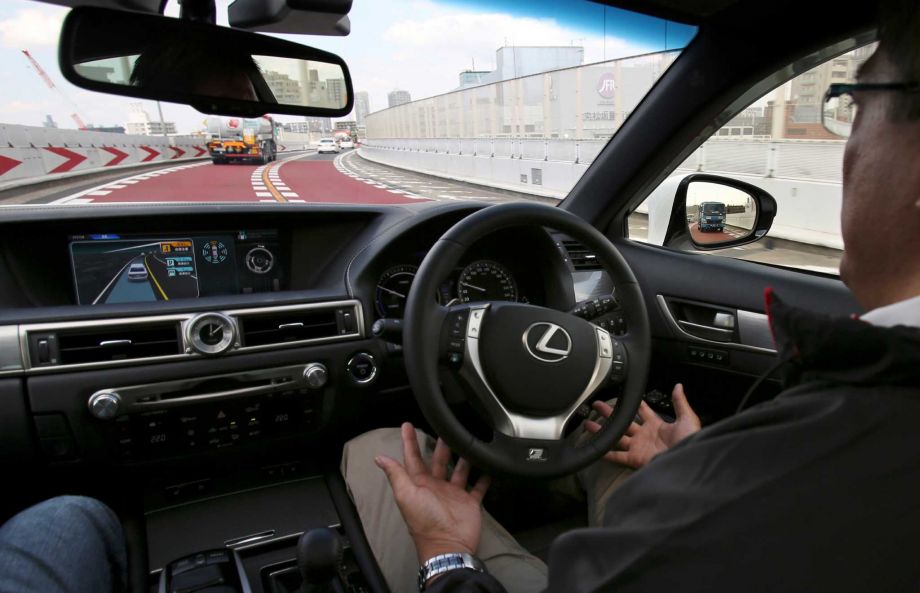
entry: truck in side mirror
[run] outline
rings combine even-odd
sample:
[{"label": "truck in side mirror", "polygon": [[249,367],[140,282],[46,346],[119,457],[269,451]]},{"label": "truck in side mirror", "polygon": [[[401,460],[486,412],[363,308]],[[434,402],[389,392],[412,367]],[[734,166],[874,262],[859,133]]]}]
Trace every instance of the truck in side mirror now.
[{"label": "truck in side mirror", "polygon": [[777,210],[776,201],[770,194],[753,185],[731,178],[707,174],[692,174],[685,177],[678,185],[671,217],[665,239],[664,245],[677,248],[687,247],[688,242],[696,250],[714,250],[746,244],[760,239],[769,231]]}]

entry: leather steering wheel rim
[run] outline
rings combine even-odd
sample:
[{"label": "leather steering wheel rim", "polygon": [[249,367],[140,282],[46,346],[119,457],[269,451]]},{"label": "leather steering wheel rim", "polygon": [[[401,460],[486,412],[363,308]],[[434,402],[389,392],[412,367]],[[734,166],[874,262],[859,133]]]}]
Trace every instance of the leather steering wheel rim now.
[{"label": "leather steering wheel rim", "polygon": [[[573,473],[603,456],[619,440],[635,417],[645,388],[650,363],[651,345],[649,322],[643,295],[633,272],[615,246],[595,228],[580,218],[562,209],[536,203],[516,202],[487,207],[463,219],[447,231],[426,255],[412,284],[405,309],[403,344],[407,374],[417,401],[426,419],[454,452],[466,458],[474,465],[494,474],[539,478],[549,478]],[[559,231],[581,242],[593,252],[613,281],[617,299],[624,313],[629,333],[616,337],[626,350],[628,367],[616,410],[600,432],[582,446],[575,447],[565,439],[558,440],[510,436],[495,430],[492,441],[486,442],[474,436],[454,415],[442,391],[440,378],[442,367],[438,354],[449,309],[431,298],[470,246],[483,237],[498,230],[522,226],[538,226]],[[542,458],[535,457],[534,450],[540,451]]]}]

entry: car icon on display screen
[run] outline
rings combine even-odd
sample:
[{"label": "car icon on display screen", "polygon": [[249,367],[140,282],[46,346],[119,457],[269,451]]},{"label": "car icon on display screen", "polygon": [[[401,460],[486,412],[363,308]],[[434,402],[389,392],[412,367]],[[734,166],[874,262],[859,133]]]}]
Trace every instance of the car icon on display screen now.
[{"label": "car icon on display screen", "polygon": [[143,263],[132,263],[128,269],[128,281],[143,281],[147,279],[148,275],[146,268]]}]

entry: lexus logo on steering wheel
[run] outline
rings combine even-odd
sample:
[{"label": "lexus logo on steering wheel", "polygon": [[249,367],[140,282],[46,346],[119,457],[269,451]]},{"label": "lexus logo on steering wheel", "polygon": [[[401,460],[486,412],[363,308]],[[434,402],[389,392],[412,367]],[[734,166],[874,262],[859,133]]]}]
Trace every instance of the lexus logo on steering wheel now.
[{"label": "lexus logo on steering wheel", "polygon": [[572,342],[570,335],[561,326],[548,322],[538,322],[528,326],[523,335],[523,343],[528,353],[538,360],[551,363],[563,361],[571,353]]}]

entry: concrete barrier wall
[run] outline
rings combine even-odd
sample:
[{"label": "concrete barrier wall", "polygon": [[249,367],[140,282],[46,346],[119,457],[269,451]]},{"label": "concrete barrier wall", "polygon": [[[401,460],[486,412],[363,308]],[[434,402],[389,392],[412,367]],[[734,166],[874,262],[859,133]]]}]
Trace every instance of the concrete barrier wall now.
[{"label": "concrete barrier wall", "polygon": [[[61,178],[125,167],[208,158],[205,136],[149,136],[0,124],[0,189],[55,178]],[[310,150],[313,140],[311,135],[287,132],[279,135],[279,152]]]},{"label": "concrete barrier wall", "polygon": [[[369,140],[359,150],[359,155],[371,161],[450,179],[558,199],[564,198],[589,165],[572,162],[536,160],[532,159],[474,155],[472,151],[461,153],[462,144],[455,140],[455,149],[445,146],[435,152],[410,148],[380,147],[376,140]],[[767,191],[777,200],[779,209],[769,236],[837,249],[843,248],[840,227],[840,215],[842,187],[839,182],[808,179],[803,172],[802,178],[778,178],[764,176],[771,170],[764,167],[764,175],[717,171],[722,175],[751,183]],[[686,161],[683,168],[659,186],[637,210],[649,215],[649,242],[660,245],[663,241],[678,183],[686,175],[699,170],[701,157],[699,151]],[[785,149],[787,153],[806,150],[835,151],[826,158],[831,159],[838,157],[839,146],[823,145],[813,147],[800,144]],[[714,162],[720,169],[737,168],[737,163],[749,160],[736,155],[733,163],[724,158]],[[746,148],[739,142],[717,142],[720,152],[723,145],[743,152]],[[825,165],[819,177],[833,177],[830,165]],[[778,155],[765,149],[763,153],[775,162]]]},{"label": "concrete barrier wall", "polygon": [[569,162],[513,158],[482,155],[405,151],[380,148],[363,144],[358,150],[360,156],[372,161],[459,181],[547,197],[562,199],[585,171],[589,165]]},{"label": "concrete barrier wall", "polygon": [[188,136],[149,136],[0,124],[0,185],[32,179],[37,180],[149,163],[164,163],[207,157],[205,138]]}]

